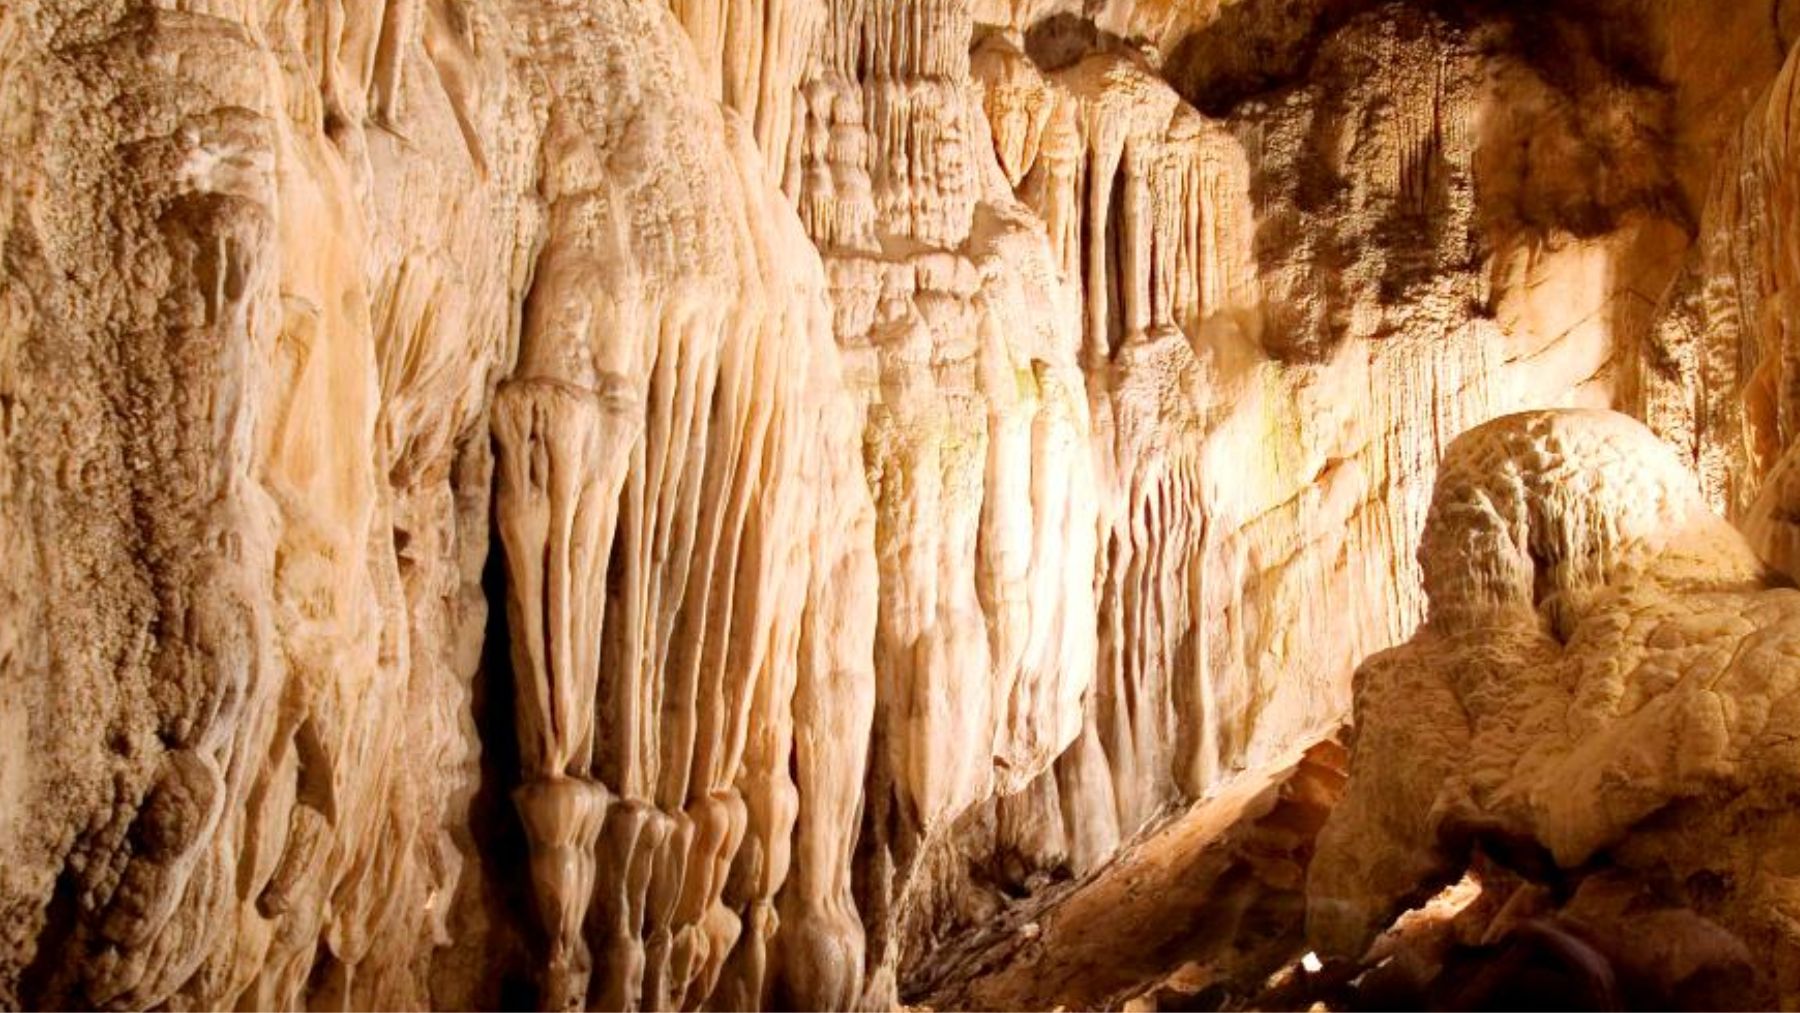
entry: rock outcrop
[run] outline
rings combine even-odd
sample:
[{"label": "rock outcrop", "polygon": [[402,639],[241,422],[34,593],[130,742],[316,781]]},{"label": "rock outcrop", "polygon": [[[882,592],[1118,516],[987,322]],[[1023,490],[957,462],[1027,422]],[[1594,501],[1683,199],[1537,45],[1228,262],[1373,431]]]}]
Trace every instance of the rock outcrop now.
[{"label": "rock outcrop", "polygon": [[480,1006],[495,977],[484,937],[519,938],[517,925],[491,926],[469,820],[480,777],[472,696],[487,625],[481,575],[493,541],[503,548],[512,671],[485,673],[485,701],[515,696],[517,769],[501,774],[518,805],[543,937],[541,989],[551,1005],[686,1005],[714,992],[754,1006],[779,985],[797,1005],[847,1005],[861,989],[861,929],[848,889],[873,691],[874,540],[851,403],[839,375],[820,266],[741,118],[718,104],[683,27],[662,4],[476,5],[400,2],[350,14],[328,4],[198,13],[54,3],[6,12],[8,120],[8,405],[35,406],[8,420],[7,516],[22,555],[8,570],[8,721],[28,746],[7,768],[5,995],[11,1004]]},{"label": "rock outcrop", "polygon": [[[1694,476],[1645,427],[1617,413],[1566,412],[1513,415],[1460,436],[1445,457],[1420,553],[1432,613],[1410,643],[1370,659],[1358,672],[1355,742],[1347,795],[1322,832],[1308,887],[1308,929],[1322,949],[1355,958],[1407,902],[1460,875],[1473,849],[1552,882],[1578,918],[1588,909],[1670,913],[1758,954],[1757,973],[1728,1004],[1793,1003],[1800,978],[1793,924],[1794,889],[1784,863],[1794,769],[1784,714],[1800,703],[1800,668],[1791,663],[1800,595],[1758,559],[1741,535],[1709,510]],[[1641,957],[1660,937],[1604,944]]]},{"label": "rock outcrop", "polygon": [[[495,398],[496,516],[505,553],[521,773],[514,795],[525,827],[535,901],[548,939],[542,1002],[560,1008],[691,1008],[708,999],[740,1009],[759,1006],[780,981],[798,1006],[845,1007],[861,987],[861,929],[849,897],[847,869],[873,690],[868,635],[873,603],[869,502],[857,464],[853,410],[838,376],[818,262],[769,178],[745,125],[696,87],[700,79],[687,38],[657,5],[522,6],[511,18],[542,62],[531,83],[543,111],[543,243],[523,306],[518,364]],[[589,918],[602,927],[596,954],[589,946]]]},{"label": "rock outcrop", "polygon": [[[1098,656],[1080,738],[1030,787],[971,810],[948,868],[954,881],[968,868],[1012,891],[1046,871],[1085,873],[1164,808],[1192,799],[1330,725],[1348,706],[1349,671],[1366,655],[1404,639],[1425,613],[1415,558],[1440,449],[1462,430],[1513,410],[1558,405],[1611,406],[1629,398],[1622,372],[1654,322],[1650,299],[1677,272],[1686,242],[1682,178],[1652,167],[1685,125],[1684,106],[1655,88],[1625,86],[1602,52],[1579,51],[1579,81],[1559,77],[1526,48],[1534,28],[1502,17],[1451,18],[1404,5],[1371,3],[1321,22],[1303,73],[1210,116],[1175,90],[1200,29],[1189,20],[1186,48],[1153,31],[1133,45],[1101,28],[1046,38],[1041,12],[1000,21],[977,41],[970,70],[980,82],[995,155],[1010,187],[1042,222],[1063,277],[1079,288],[1080,363],[1087,380],[1099,497]],[[1588,105],[1626,108],[1610,131],[1591,127],[1577,85],[1614,89]],[[1627,179],[1594,183],[1585,165],[1642,165]],[[980,904],[930,920],[979,923]]]}]

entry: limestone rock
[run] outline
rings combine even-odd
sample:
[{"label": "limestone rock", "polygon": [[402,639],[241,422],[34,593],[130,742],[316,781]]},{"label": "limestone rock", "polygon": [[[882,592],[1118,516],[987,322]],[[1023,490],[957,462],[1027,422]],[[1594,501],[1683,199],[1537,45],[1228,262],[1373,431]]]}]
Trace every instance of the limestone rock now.
[{"label": "limestone rock", "polygon": [[[1649,127],[1590,137],[1554,79],[1520,47],[1523,29],[1502,20],[1456,21],[1391,3],[1324,20],[1305,75],[1210,117],[1167,83],[1181,68],[1176,43],[1132,46],[1102,29],[1067,40],[1052,60],[1018,8],[977,43],[970,70],[982,84],[994,155],[1013,190],[1043,223],[1063,278],[1080,287],[1082,348],[1099,478],[1098,659],[1081,737],[1037,786],[993,802],[962,849],[983,863],[1085,872],[1164,807],[1192,799],[1330,725],[1349,704],[1349,673],[1362,657],[1404,638],[1424,614],[1414,559],[1439,452],[1460,431],[1511,410],[1556,405],[1610,405],[1620,395],[1616,363],[1652,326],[1646,299],[1676,272],[1687,239],[1672,199],[1679,181],[1652,171],[1632,185],[1585,189],[1580,163],[1642,160],[1659,148]],[[1655,122],[1658,91],[1641,89],[1610,98]],[[1586,72],[1607,83],[1607,67],[1592,57]],[[1551,152],[1521,166],[1518,149]]]},{"label": "limestone rock", "polygon": [[[404,1007],[489,1005],[509,959],[536,965],[547,1002],[691,1004],[714,992],[747,1006],[782,988],[797,1005],[846,1005],[861,987],[861,938],[848,876],[872,699],[873,537],[850,406],[829,337],[822,270],[736,107],[777,144],[800,58],[704,71],[682,23],[661,3],[518,5],[404,1],[377,5],[287,4],[188,12],[98,4],[12,6],[2,14],[7,102],[7,360],[8,438],[5,521],[23,562],[8,568],[7,725],[32,747],[8,762],[0,990],[9,1004]],[[525,922],[488,900],[470,803],[482,785],[472,704],[515,695],[518,728],[485,745],[518,756],[517,801],[545,947],[524,958]],[[492,542],[502,546],[513,665],[475,679],[488,630],[482,573]]]},{"label": "limestone rock", "polygon": [[1793,754],[1778,728],[1795,695],[1797,670],[1786,660],[1800,597],[1760,562],[1740,535],[1708,509],[1694,476],[1640,424],[1614,413],[1564,412],[1515,415],[1468,432],[1451,446],[1440,475],[1421,553],[1431,617],[1412,642],[1366,661],[1357,676],[1356,730],[1348,792],[1322,832],[1308,888],[1308,928],[1322,948],[1354,958],[1410,897],[1456,875],[1474,846],[1550,877],[1583,882],[1609,868],[1662,904],[1714,921],[1764,959],[1757,972],[1790,1003],[1800,974],[1790,922],[1792,890],[1780,868]]},{"label": "limestone rock", "polygon": [[5,502],[4,725],[14,733],[0,834],[0,1003],[146,1008],[152,1006],[429,1005],[430,954],[449,941],[453,906],[475,877],[465,804],[479,777],[470,694],[486,625],[480,574],[488,549],[489,397],[508,360],[538,214],[528,199],[530,110],[509,83],[508,31],[491,9],[409,3],[226,11],[220,6],[30,2],[0,11],[4,218]]},{"label": "limestone rock", "polygon": [[[0,1007],[883,1008],[942,979],[935,954],[1014,894],[1094,874],[1172,811],[1247,797],[1345,716],[1357,663],[1426,627],[1481,654],[1552,656],[1627,575],[1687,594],[1751,594],[1764,572],[1681,484],[1688,465],[1776,565],[1796,566],[1788,325],[1790,68],[1776,76],[1798,15],[1774,1],[1585,0],[1547,10],[1383,0],[15,0],[0,9],[0,724],[15,746],[0,762]],[[1542,423],[1642,488],[1598,501],[1506,464],[1537,436],[1494,437],[1438,487],[1472,527],[1425,525],[1440,455],[1458,434],[1508,412],[1569,405],[1632,410],[1678,450],[1672,466],[1620,422]],[[1618,851],[1643,799],[1693,785],[1660,769],[1597,831],[1558,809],[1540,829],[1560,856]],[[1458,697],[1434,684],[1406,703],[1446,721],[1363,728],[1436,754],[1457,746]],[[1765,755],[1742,717],[1682,713],[1727,757]],[[1411,848],[1368,878],[1383,890],[1432,877],[1445,854]],[[1181,984],[1099,979],[1058,990],[1087,999],[1179,993]],[[1507,539],[1528,529],[1575,564],[1540,575]],[[1732,902],[1667,907],[1758,940]],[[1244,928],[1259,968],[1291,932]],[[1583,916],[1600,925],[1631,905],[1599,890]],[[1663,544],[1663,524],[1691,520],[1710,535]]]}]

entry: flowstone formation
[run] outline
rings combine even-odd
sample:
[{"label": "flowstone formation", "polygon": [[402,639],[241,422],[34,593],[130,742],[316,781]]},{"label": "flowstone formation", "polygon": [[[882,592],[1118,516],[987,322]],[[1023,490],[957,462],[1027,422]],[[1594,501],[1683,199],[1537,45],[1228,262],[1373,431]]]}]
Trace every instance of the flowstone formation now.
[{"label": "flowstone formation", "polygon": [[6,417],[0,500],[8,563],[0,569],[0,721],[9,732],[0,820],[0,1003],[13,1007],[428,1006],[433,954],[456,952],[459,895],[478,882],[467,813],[480,755],[469,696],[486,626],[480,576],[489,541],[489,395],[506,365],[536,217],[525,199],[531,152],[501,139],[524,135],[531,114],[507,80],[494,12],[404,4],[232,11],[82,2],[10,4],[0,14],[1,162],[0,388]]},{"label": "flowstone formation", "polygon": [[[718,104],[683,26],[663,4],[283,4],[202,11],[98,3],[10,5],[0,16],[5,55],[7,529],[21,549],[7,572],[5,719],[24,747],[8,760],[0,1000],[11,1006],[491,1007],[514,975],[545,1005],[756,1005],[849,1006],[861,989],[861,931],[848,886],[873,691],[874,544],[852,408],[837,372],[819,264],[740,115]],[[504,609],[511,629],[482,663],[487,608]],[[481,572],[495,555],[504,600],[487,601]],[[770,47],[771,93],[795,87]]]},{"label": "flowstone formation", "polygon": [[[1800,938],[1796,938],[1792,800],[1800,763],[1787,729],[1800,703],[1800,594],[1756,557],[1742,536],[1709,510],[1693,475],[1639,423],[1617,414],[1570,412],[1515,415],[1470,431],[1453,443],[1442,466],[1420,555],[1431,605],[1430,620],[1409,643],[1368,660],[1357,672],[1356,729],[1347,795],[1321,832],[1308,886],[1308,932],[1324,951],[1357,958],[1406,902],[1460,877],[1476,853],[1501,871],[1482,876],[1513,922],[1553,923],[1608,959],[1636,1003],[1705,1007],[1791,1006],[1800,995]],[[1493,927],[1488,944],[1505,939],[1505,927]]]},{"label": "flowstone formation", "polygon": [[[1387,4],[1347,5],[1288,40],[1275,14],[1254,3],[1214,21],[1168,14],[1158,29],[1108,6],[1090,24],[1022,4],[978,27],[969,71],[981,84],[987,129],[1007,185],[1043,224],[1054,262],[1079,296],[1077,357],[1086,378],[1099,496],[1097,659],[1077,741],[1025,789],[970,808],[951,837],[950,855],[925,854],[926,875],[955,884],[921,895],[935,925],[981,925],[998,896],[1094,869],[1153,818],[1331,727],[1348,706],[1349,672],[1362,657],[1405,638],[1425,612],[1414,558],[1440,450],[1464,429],[1513,410],[1554,405],[1612,406],[1635,396],[1628,370],[1655,319],[1653,298],[1681,268],[1693,147],[1701,146],[1691,110],[1742,115],[1724,94],[1738,83],[1706,79],[1660,91],[1624,74],[1602,44],[1572,27]],[[1193,62],[1237,33],[1297,52],[1261,91],[1231,98]],[[1568,60],[1553,68],[1529,48],[1537,33],[1557,31]],[[1672,45],[1655,53],[1671,73],[1685,72],[1696,57]],[[1738,66],[1748,81],[1767,81],[1779,53]],[[1745,13],[1726,38],[1760,42]]]},{"label": "flowstone formation", "polygon": [[[1360,660],[1405,640],[1455,582],[1419,552],[1440,455],[1466,429],[1526,408],[1620,408],[1644,419],[1679,457],[1647,466],[1671,490],[1684,467],[1778,567],[1800,560],[1790,340],[1792,67],[1777,76],[1800,14],[1775,0],[1703,5],[1594,0],[1523,12],[1480,0],[12,0],[0,19],[0,731],[0,1008],[884,1008],[926,992],[997,1004],[1237,994],[1298,939],[1300,880],[1340,780],[1331,749]],[[1053,955],[968,933],[1042,910],[1055,942],[1152,866],[1163,847],[1221,886],[1167,891],[1169,904],[1217,914],[1232,938],[1142,937],[1205,971],[1134,960],[1109,975],[1092,949]],[[1757,940],[1734,899],[1704,916]],[[1718,756],[1762,756],[1728,721]],[[974,953],[1006,953],[996,981],[976,976]],[[1552,610],[1561,624],[1594,603],[1571,591]],[[1398,865],[1357,885],[1398,889]]]},{"label": "flowstone formation", "polygon": [[521,777],[513,796],[525,826],[533,897],[548,940],[539,1001],[560,1008],[753,1008],[777,990],[797,1007],[839,1008],[854,1002],[861,984],[861,937],[846,874],[869,719],[870,518],[825,320],[818,262],[772,188],[744,126],[695,91],[691,52],[664,12],[645,5],[522,8],[513,21],[544,61],[534,87],[545,111],[544,235],[522,311],[519,362],[494,399],[497,525],[505,553]]}]

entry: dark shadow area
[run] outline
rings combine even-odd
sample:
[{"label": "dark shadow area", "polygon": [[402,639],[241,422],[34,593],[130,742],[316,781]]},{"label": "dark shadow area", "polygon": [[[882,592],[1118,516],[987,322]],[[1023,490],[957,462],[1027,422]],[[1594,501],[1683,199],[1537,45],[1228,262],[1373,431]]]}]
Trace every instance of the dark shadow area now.
[{"label": "dark shadow area", "polygon": [[487,921],[485,949],[487,993],[479,998],[496,1010],[536,1010],[537,990],[530,955],[542,952],[545,944],[530,891],[529,852],[522,824],[510,796],[519,783],[520,760],[515,721],[514,681],[506,603],[507,582],[502,548],[497,534],[491,539],[481,587],[489,606],[481,663],[471,686],[473,717],[482,745],[480,787],[471,801],[469,830],[480,865],[479,897],[473,901]]},{"label": "dark shadow area", "polygon": [[1564,231],[1585,239],[1614,232],[1628,213],[1640,210],[1679,223],[1692,234],[1698,217],[1671,171],[1674,110],[1673,85],[1657,74],[1658,57],[1643,23],[1642,13],[1618,0],[1577,0],[1555,7],[1509,4],[1499,0],[1440,0],[1432,9],[1449,23],[1480,30],[1472,35],[1486,53],[1502,55],[1536,80],[1528,82],[1517,72],[1507,92],[1512,100],[1502,114],[1483,119],[1475,166],[1478,186],[1492,199],[1484,201],[1483,218],[1510,230],[1514,225],[1538,232]]},{"label": "dark shadow area", "polygon": [[1088,20],[1071,13],[1063,13],[1044,18],[1025,31],[1025,49],[1028,56],[1042,71],[1051,72],[1071,66],[1092,53],[1124,48],[1134,48],[1130,41],[1100,29]]},{"label": "dark shadow area", "polygon": [[59,979],[67,975],[58,972],[68,955],[67,948],[75,944],[80,915],[78,903],[78,885],[69,869],[65,868],[57,879],[45,915],[44,927],[39,934],[36,953],[19,978],[18,993],[22,1009],[77,1009],[86,1005],[67,996],[68,983]]},{"label": "dark shadow area", "polygon": [[1213,22],[1179,42],[1164,62],[1163,76],[1191,104],[1210,117],[1224,117],[1245,100],[1304,80],[1323,40],[1356,15],[1377,6],[1377,0],[1245,0],[1225,7]]}]

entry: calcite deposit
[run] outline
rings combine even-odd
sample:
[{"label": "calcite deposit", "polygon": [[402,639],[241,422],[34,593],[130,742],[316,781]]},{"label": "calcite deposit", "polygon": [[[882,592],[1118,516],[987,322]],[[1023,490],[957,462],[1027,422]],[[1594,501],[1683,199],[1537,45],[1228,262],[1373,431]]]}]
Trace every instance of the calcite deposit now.
[{"label": "calcite deposit", "polygon": [[[1579,923],[1589,907],[1678,913],[1695,927],[1640,944],[1671,948],[1670,986],[1697,970],[1694,940],[1716,935],[1755,959],[1756,977],[1723,1000],[1726,1006],[1792,1005],[1800,995],[1800,951],[1791,932],[1797,894],[1787,861],[1796,756],[1786,726],[1800,699],[1800,592],[1759,560],[1743,537],[1708,508],[1693,474],[1640,423],[1613,413],[1555,412],[1513,415],[1460,436],[1446,454],[1420,552],[1430,604],[1430,620],[1408,644],[1372,658],[1357,672],[1356,743],[1346,798],[1321,832],[1308,887],[1308,930],[1322,949],[1355,957],[1410,899],[1457,876],[1475,848],[1555,882]],[[1598,944],[1624,966],[1645,953],[1607,932]]]},{"label": "calcite deposit", "polygon": [[[972,1005],[1248,1001],[1311,931],[1352,961],[1409,906],[1473,863],[1471,841],[1532,842],[1555,868],[1616,863],[1563,917],[1616,922],[1642,888],[1669,926],[1704,924],[1760,954],[1751,1000],[1800,1002],[1784,899],[1783,573],[1800,572],[1800,385],[1795,382],[1793,118],[1800,13],[1777,1],[1573,0],[1536,6],[1453,0],[12,0],[0,5],[0,796],[0,1008],[882,1009],[929,995]],[[1081,927],[1113,905],[1155,953],[1112,962]],[[1195,875],[1147,913],[1129,900],[1162,855]],[[1327,741],[1354,715],[1348,788]]]}]

